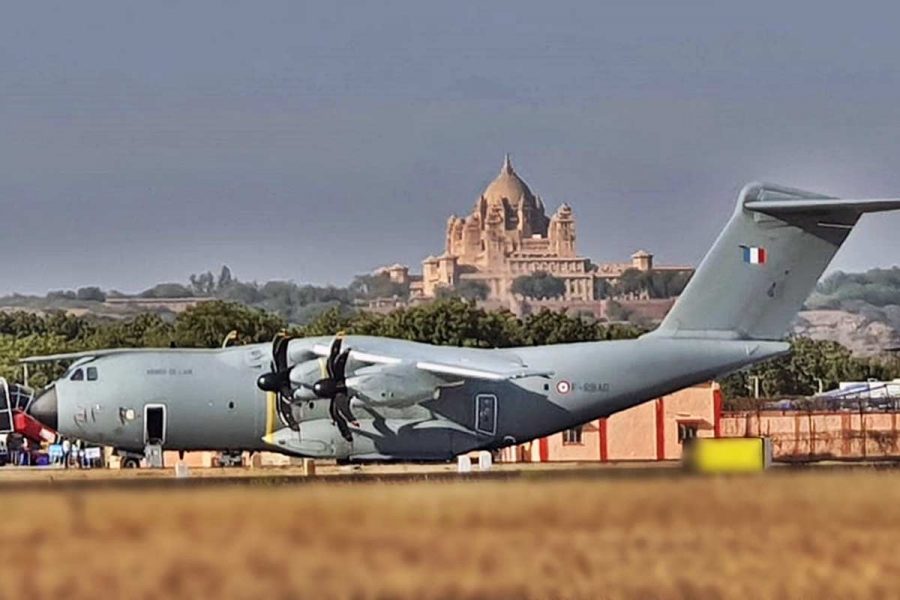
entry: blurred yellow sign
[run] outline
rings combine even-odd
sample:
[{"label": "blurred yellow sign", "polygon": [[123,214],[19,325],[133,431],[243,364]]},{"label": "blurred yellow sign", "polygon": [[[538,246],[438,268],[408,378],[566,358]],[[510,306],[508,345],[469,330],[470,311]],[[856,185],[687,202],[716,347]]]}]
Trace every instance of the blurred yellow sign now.
[{"label": "blurred yellow sign", "polygon": [[695,471],[707,473],[735,473],[764,471],[771,465],[771,442],[769,438],[755,437],[757,438],[695,438],[685,454],[686,464]]}]

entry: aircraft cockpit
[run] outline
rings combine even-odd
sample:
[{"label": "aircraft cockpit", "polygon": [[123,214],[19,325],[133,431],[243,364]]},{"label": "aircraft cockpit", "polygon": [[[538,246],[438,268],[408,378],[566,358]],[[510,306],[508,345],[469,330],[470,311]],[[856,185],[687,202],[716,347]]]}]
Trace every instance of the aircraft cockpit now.
[{"label": "aircraft cockpit", "polygon": [[89,366],[87,367],[79,367],[71,369],[67,374],[68,376],[64,378],[70,381],[98,381],[98,374],[97,367],[93,366]]}]

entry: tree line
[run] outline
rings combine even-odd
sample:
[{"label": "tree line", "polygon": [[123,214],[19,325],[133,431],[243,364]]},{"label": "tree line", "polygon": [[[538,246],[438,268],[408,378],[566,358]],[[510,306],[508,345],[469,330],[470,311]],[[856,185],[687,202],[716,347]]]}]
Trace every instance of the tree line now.
[{"label": "tree line", "polygon": [[[635,338],[646,330],[631,324],[606,324],[587,318],[545,309],[520,319],[507,310],[486,311],[471,301],[447,297],[428,304],[394,310],[390,313],[348,312],[337,307],[325,311],[304,325],[292,325],[278,314],[232,302],[214,300],[195,305],[170,320],[149,312],[128,320],[101,320],[57,312],[41,315],[24,312],[0,312],[0,375],[15,380],[22,376],[18,360],[26,356],[120,347],[178,347],[211,348],[220,346],[230,331],[238,331],[237,343],[269,342],[279,331],[298,336],[328,336],[340,332],[388,337],[442,345],[494,348]],[[725,377],[720,381],[727,399],[751,397],[756,379],[763,397],[803,396],[836,387],[839,381],[894,378],[900,376],[896,360],[853,357],[848,349],[835,342],[793,338],[791,354]],[[39,388],[61,374],[61,365],[44,365],[33,370],[31,383]]]},{"label": "tree line", "polygon": [[[348,313],[354,307],[378,298],[409,299],[409,284],[392,281],[387,273],[357,275],[347,287],[321,286],[276,280],[263,283],[239,280],[226,265],[216,275],[211,271],[192,274],[185,283],[171,282],[160,283],[138,293],[137,297],[151,299],[213,298],[238,303],[275,313],[290,323],[303,324],[311,322],[317,314],[329,309],[338,308]],[[690,272],[672,271],[643,271],[628,268],[614,285],[603,279],[596,279],[595,290],[597,299],[623,297],[671,298],[679,295],[690,276]],[[515,278],[510,291],[530,299],[550,299],[562,297],[565,292],[565,281],[545,271]],[[53,307],[62,308],[129,296],[115,290],[105,291],[96,286],[88,286],[73,290],[53,290],[44,297]],[[436,294],[439,299],[454,298],[480,301],[488,298],[491,290],[483,281],[463,278],[456,286],[439,288]]]},{"label": "tree line", "polygon": [[[291,323],[307,323],[323,311],[336,307],[347,311],[371,298],[398,296],[408,297],[408,285],[396,284],[385,274],[359,275],[347,287],[321,286],[277,280],[260,283],[253,281],[242,281],[235,277],[228,266],[223,266],[217,275],[210,271],[190,275],[187,283],[169,282],[160,283],[136,294],[138,298],[157,299],[213,298],[237,303],[275,313]],[[103,302],[110,298],[121,298],[130,296],[114,290],[106,292],[94,285],[73,290],[55,290],[48,293],[45,298],[50,306],[57,308],[65,308],[73,306],[86,306],[86,302]]]},{"label": "tree line", "polygon": [[[520,319],[508,311],[486,311],[471,301],[450,297],[419,306],[398,309],[387,314],[345,310],[337,306],[324,311],[304,325],[291,325],[287,319],[275,313],[233,302],[213,300],[197,304],[169,320],[157,314],[147,313],[125,320],[102,320],[57,312],[41,315],[21,311],[0,313],[0,376],[19,380],[22,372],[18,360],[27,356],[52,354],[106,348],[135,347],[170,347],[217,348],[231,331],[239,332],[235,343],[269,342],[279,331],[298,336],[333,335],[338,332],[389,337],[434,344],[490,348],[637,337],[643,331],[631,325],[607,325],[580,317],[544,310]],[[45,385],[61,374],[63,366],[48,364],[32,370],[30,384],[39,387]]]},{"label": "tree line", "polygon": [[[753,397],[757,385],[761,398],[802,397],[837,388],[840,381],[865,381],[870,378],[883,381],[900,377],[900,366],[895,358],[881,357],[854,357],[849,349],[834,341],[816,340],[806,337],[795,337],[790,340],[791,352],[786,356],[767,361],[720,379],[725,398],[733,399]],[[731,407],[748,407],[748,403],[740,403]]]},{"label": "tree line", "polygon": [[879,308],[891,305],[900,305],[900,267],[871,269],[863,273],[849,273],[837,271],[822,279],[817,285],[815,291],[807,301],[807,307],[819,309],[849,309],[855,312],[856,305],[863,303]]},{"label": "tree line", "polygon": [[[687,270],[643,271],[634,268],[630,268],[621,273],[614,282],[604,278],[596,278],[594,284],[594,294],[597,299],[629,298],[642,297],[657,299],[673,298],[678,296],[689,282],[692,272]],[[547,272],[537,272],[532,274],[518,277],[513,281],[511,291],[527,298],[542,300],[562,297],[565,292],[565,281]]]}]

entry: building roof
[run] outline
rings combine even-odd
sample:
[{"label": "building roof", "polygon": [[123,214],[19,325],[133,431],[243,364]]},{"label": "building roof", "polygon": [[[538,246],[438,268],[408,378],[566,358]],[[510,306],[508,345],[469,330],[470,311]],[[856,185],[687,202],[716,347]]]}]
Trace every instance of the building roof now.
[{"label": "building roof", "polygon": [[504,198],[514,208],[518,207],[520,199],[524,199],[534,207],[536,201],[534,195],[526,183],[517,175],[512,166],[509,154],[506,154],[504,162],[498,175],[487,187],[481,195],[491,204],[501,204]]}]

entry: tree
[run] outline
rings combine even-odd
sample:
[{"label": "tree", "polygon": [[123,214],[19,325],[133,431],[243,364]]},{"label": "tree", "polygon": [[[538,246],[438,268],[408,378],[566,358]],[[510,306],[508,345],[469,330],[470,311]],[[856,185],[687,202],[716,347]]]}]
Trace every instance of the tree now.
[{"label": "tree", "polygon": [[599,277],[594,279],[594,297],[599,300],[602,299],[610,298],[613,292],[614,288],[610,283],[608,279]]},{"label": "tree", "polygon": [[592,341],[599,339],[600,335],[600,328],[596,322],[589,322],[579,317],[572,317],[562,312],[557,312],[544,308],[537,313],[528,316],[524,324],[525,337],[531,345],[551,344],[575,342]]},{"label": "tree", "polygon": [[646,292],[647,284],[642,272],[634,268],[629,268],[620,274],[614,286],[614,297],[631,296],[639,296]]},{"label": "tree", "polygon": [[188,295],[203,296],[211,296],[215,290],[216,282],[215,278],[211,271],[207,271],[206,273],[190,275],[189,279],[190,287],[190,291]]},{"label": "tree", "polygon": [[388,298],[398,297],[405,298],[409,296],[409,284],[392,281],[388,273],[377,273],[366,275],[357,275],[354,279],[349,288],[351,295],[365,299]]},{"label": "tree", "polygon": [[226,288],[231,285],[234,280],[231,271],[227,265],[223,265],[220,272],[217,283],[217,289],[222,290]]},{"label": "tree", "polygon": [[322,312],[306,325],[295,329],[292,333],[303,336],[322,336],[335,335],[340,332],[352,329],[352,321],[351,316],[344,311],[338,306],[334,306]]},{"label": "tree", "polygon": [[[522,344],[524,340],[521,329],[521,322],[507,311],[488,312],[476,306],[475,302],[454,298],[445,298],[428,304],[395,310],[374,323],[367,322],[370,334],[442,345],[477,347],[505,347]],[[347,331],[356,331],[352,322]]]},{"label": "tree", "polygon": [[96,328],[90,335],[85,338],[84,346],[91,349],[126,347],[138,348],[143,347],[168,347],[175,337],[172,324],[167,322],[159,315],[151,313],[143,313],[129,320],[118,321]]},{"label": "tree", "polygon": [[436,297],[441,298],[457,297],[468,300],[486,300],[490,294],[490,289],[488,285],[482,281],[470,279],[462,279],[457,285],[451,288],[442,286],[438,287],[436,291]]},{"label": "tree", "polygon": [[173,331],[174,341],[179,347],[218,347],[229,332],[235,330],[239,333],[238,343],[266,342],[272,340],[276,333],[286,328],[286,322],[277,316],[267,312],[233,303],[216,300],[197,304],[177,316]]},{"label": "tree", "polygon": [[754,378],[758,378],[761,392],[764,397],[806,396],[818,393],[820,380],[823,390],[834,389],[840,381],[857,381],[869,378],[890,379],[896,375],[896,370],[881,362],[853,357],[849,349],[833,341],[815,340],[804,337],[791,338],[791,354],[767,361],[720,379],[726,397],[736,398],[751,396]]},{"label": "tree", "polygon": [[511,289],[515,293],[528,298],[537,299],[544,299],[557,298],[565,294],[566,287],[564,281],[546,272],[536,272],[531,275],[524,275],[516,278],[513,282]]},{"label": "tree", "polygon": [[[33,334],[23,337],[16,337],[9,335],[0,335],[0,376],[4,377],[10,382],[19,380],[23,372],[19,360],[28,356],[53,354],[73,351],[79,347],[59,335],[48,335]],[[30,367],[29,385],[38,389],[46,385],[62,375],[65,369],[65,365],[58,363],[46,363]]]},{"label": "tree", "polygon": [[89,301],[105,302],[106,298],[106,294],[98,287],[94,286],[90,286],[79,288],[76,293],[76,297],[78,300]]},{"label": "tree", "polygon": [[620,275],[616,283],[608,292],[610,296],[618,297],[627,296],[643,296],[656,299],[662,299],[676,297],[682,292],[692,276],[692,270],[659,270],[643,271],[633,268],[629,268]]},{"label": "tree", "polygon": [[633,311],[623,306],[618,302],[614,300],[609,300],[606,305],[606,317],[608,321],[615,322],[624,322],[629,320],[632,315]]},{"label": "tree", "polygon": [[684,290],[692,275],[692,271],[686,270],[666,270],[664,271],[648,271],[643,273],[645,287],[650,298],[670,298],[677,297]]},{"label": "tree", "polygon": [[225,288],[219,290],[217,295],[221,299],[236,302],[247,305],[253,305],[263,301],[265,297],[255,284],[240,282],[235,280]]},{"label": "tree", "polygon": [[95,324],[82,317],[77,317],[62,311],[54,311],[44,315],[40,315],[23,311],[8,312],[0,312],[0,334],[7,334],[19,337],[35,334],[40,335],[56,335],[68,340],[84,339],[95,331]]},{"label": "tree", "polygon": [[69,290],[55,290],[47,293],[46,298],[49,300],[75,300],[77,297],[76,292]]},{"label": "tree", "polygon": [[140,293],[139,296],[143,298],[187,298],[195,295],[194,291],[178,283],[162,283]]}]

